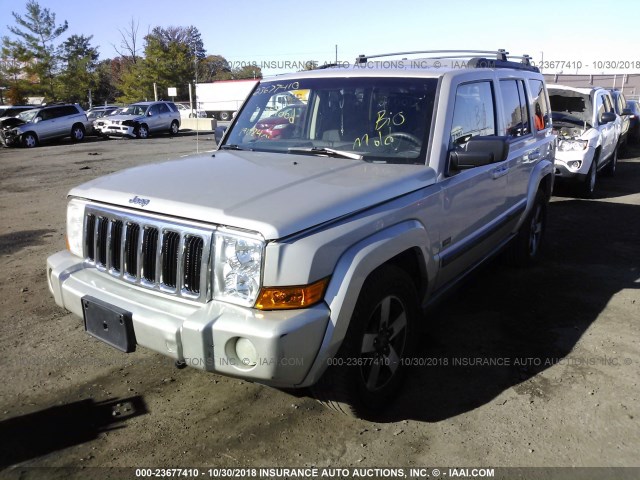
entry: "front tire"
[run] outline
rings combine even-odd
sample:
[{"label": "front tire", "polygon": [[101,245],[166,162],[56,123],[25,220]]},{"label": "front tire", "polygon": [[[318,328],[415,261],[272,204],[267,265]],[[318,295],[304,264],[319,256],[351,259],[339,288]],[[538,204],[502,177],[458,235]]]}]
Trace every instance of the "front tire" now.
[{"label": "front tire", "polygon": [[579,186],[579,193],[581,197],[586,198],[592,198],[594,194],[597,182],[597,168],[598,154],[593,160],[590,168],[586,177],[583,182]]},{"label": "front tire", "polygon": [[136,138],[141,139],[147,139],[149,135],[149,131],[147,126],[143,124],[138,126],[135,133],[136,134]]},{"label": "front tire", "polygon": [[384,265],[372,273],[363,286],[355,308],[344,340],[336,356],[319,382],[311,388],[312,394],[322,403],[328,407],[350,416],[367,417],[381,412],[398,392],[403,380],[406,368],[405,361],[413,354],[414,332],[419,310],[414,284],[404,271],[393,265]]},{"label": "front tire", "polygon": [[226,121],[230,120],[231,116],[232,115],[228,112],[220,112],[219,116],[221,121]]},{"label": "front tire", "polygon": [[22,136],[22,145],[26,148],[33,148],[37,146],[38,142],[36,135],[33,133],[27,133]]},{"label": "front tire", "polygon": [[610,161],[608,165],[602,170],[603,174],[607,176],[608,177],[612,177],[615,175],[617,167],[618,157],[619,148],[616,148],[613,153]]}]

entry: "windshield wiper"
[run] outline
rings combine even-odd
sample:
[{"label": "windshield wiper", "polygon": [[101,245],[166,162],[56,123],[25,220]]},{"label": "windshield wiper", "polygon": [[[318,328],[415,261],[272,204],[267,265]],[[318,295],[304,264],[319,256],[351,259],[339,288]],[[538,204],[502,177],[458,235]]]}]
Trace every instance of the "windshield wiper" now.
[{"label": "windshield wiper", "polygon": [[316,155],[325,155],[333,157],[353,159],[356,160],[362,160],[364,157],[360,154],[350,152],[323,147],[313,147],[309,148],[303,147],[291,147],[287,149],[291,153],[298,153]]},{"label": "windshield wiper", "polygon": [[239,146],[240,145],[234,144],[226,144],[220,146],[220,149],[227,150],[239,150],[237,151],[244,150],[244,149]]}]

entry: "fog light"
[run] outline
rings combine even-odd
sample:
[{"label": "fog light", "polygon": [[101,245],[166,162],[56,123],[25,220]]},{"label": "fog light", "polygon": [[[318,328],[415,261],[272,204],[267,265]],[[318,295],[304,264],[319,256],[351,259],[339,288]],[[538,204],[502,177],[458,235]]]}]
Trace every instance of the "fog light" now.
[{"label": "fog light", "polygon": [[581,168],[582,162],[580,161],[570,161],[572,162],[568,162],[568,164],[569,168],[577,170]]},{"label": "fog light", "polygon": [[238,338],[235,345],[235,352],[237,357],[242,364],[243,365],[249,367],[255,366],[257,364],[258,356],[256,349],[252,342],[246,338]]}]

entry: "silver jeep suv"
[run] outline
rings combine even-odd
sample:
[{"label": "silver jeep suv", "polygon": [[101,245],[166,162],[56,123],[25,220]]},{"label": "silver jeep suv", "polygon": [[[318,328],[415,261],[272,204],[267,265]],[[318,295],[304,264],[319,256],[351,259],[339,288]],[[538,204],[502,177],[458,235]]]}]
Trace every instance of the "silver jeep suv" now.
[{"label": "silver jeep suv", "polygon": [[79,105],[71,104],[52,104],[36,108],[22,112],[16,118],[16,122],[9,128],[0,129],[0,139],[7,146],[17,146],[21,145],[28,148],[32,148],[43,142],[68,137],[75,142],[83,140],[87,131],[91,126],[84,111]]},{"label": "silver jeep suv", "polygon": [[[378,63],[362,56],[355,65],[294,73],[258,82],[215,152],[132,169],[99,178],[71,190],[67,210],[68,249],[48,258],[47,277],[55,302],[83,319],[87,333],[127,353],[144,346],[174,359],[179,364],[289,389],[309,387],[319,400],[346,413],[366,415],[389,404],[409,366],[414,365],[419,326],[427,321],[422,311],[482,263],[507,247],[514,264],[525,265],[538,261],[554,177],[555,138],[551,129],[549,104],[543,76],[523,58],[513,62],[504,51],[491,53],[498,58],[390,60]],[[285,112],[267,123],[276,105]],[[281,124],[286,134],[272,133]]]}]

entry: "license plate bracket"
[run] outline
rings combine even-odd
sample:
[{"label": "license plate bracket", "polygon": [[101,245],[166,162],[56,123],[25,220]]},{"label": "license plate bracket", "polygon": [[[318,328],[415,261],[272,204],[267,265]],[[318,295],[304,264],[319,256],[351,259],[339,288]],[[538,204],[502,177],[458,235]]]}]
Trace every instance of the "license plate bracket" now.
[{"label": "license plate bracket", "polygon": [[117,349],[127,353],[135,351],[136,347],[136,342],[131,313],[125,310],[107,303],[91,296],[83,296],[82,303],[85,329],[88,334],[108,344]]}]

